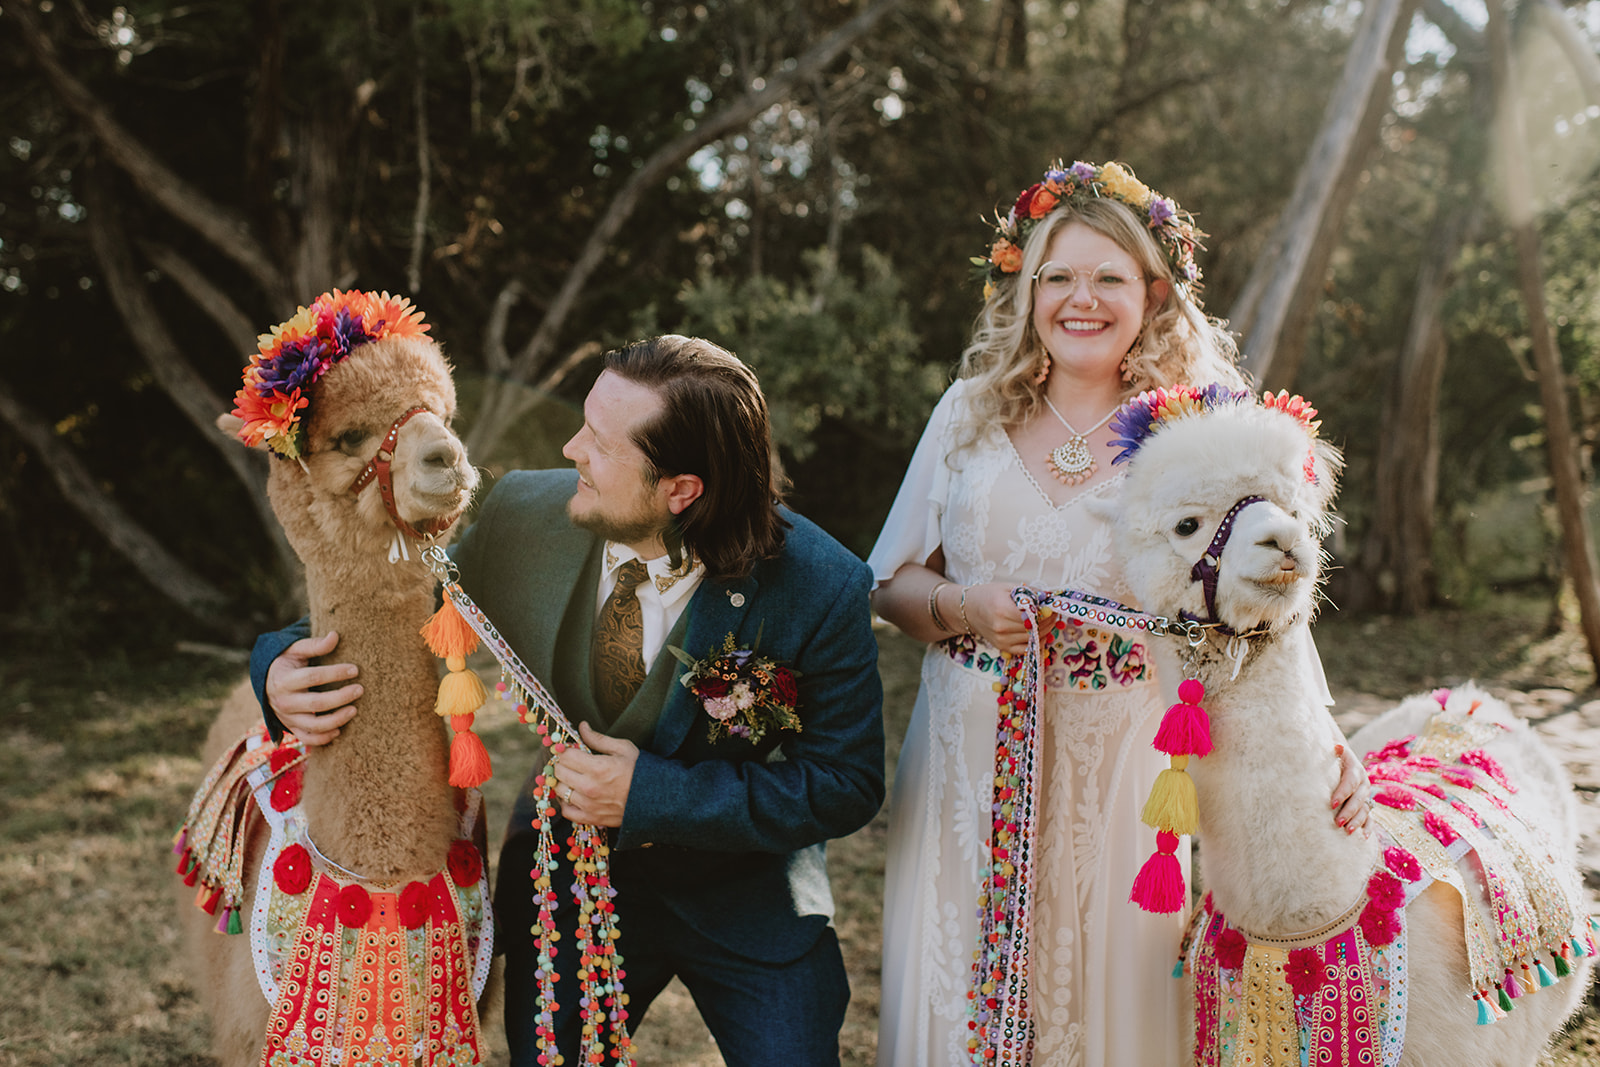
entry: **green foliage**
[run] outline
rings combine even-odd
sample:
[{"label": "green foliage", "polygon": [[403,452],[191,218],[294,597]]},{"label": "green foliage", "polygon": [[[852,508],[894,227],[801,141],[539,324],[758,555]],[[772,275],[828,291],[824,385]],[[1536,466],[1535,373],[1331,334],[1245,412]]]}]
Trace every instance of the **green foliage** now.
[{"label": "green foliage", "polygon": [[910,326],[909,312],[889,260],[869,247],[862,248],[860,276],[840,272],[825,249],[806,254],[809,278],[789,284],[767,275],[737,280],[705,274],[678,295],[685,313],[678,330],[715,339],[748,361],[760,377],[771,408],[776,443],[788,454],[804,461],[817,449],[817,434],[826,421],[854,423],[863,436],[900,450],[913,444],[946,379],[938,367],[918,362],[917,339]]}]

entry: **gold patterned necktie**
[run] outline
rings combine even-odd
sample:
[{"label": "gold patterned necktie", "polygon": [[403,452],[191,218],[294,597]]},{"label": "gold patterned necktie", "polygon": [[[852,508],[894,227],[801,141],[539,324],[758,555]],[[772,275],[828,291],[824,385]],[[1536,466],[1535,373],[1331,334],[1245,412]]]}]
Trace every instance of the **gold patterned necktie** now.
[{"label": "gold patterned necktie", "polygon": [[615,587],[602,607],[595,629],[593,663],[594,686],[599,708],[608,725],[616,719],[631,701],[646,676],[642,657],[643,635],[642,609],[635,589],[648,575],[644,561],[635,558],[626,561],[618,568]]}]

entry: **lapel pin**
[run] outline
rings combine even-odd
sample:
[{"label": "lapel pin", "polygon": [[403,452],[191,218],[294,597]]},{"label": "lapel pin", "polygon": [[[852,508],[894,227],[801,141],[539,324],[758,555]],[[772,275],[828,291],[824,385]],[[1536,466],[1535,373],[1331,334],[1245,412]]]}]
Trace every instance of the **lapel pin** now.
[{"label": "lapel pin", "polygon": [[730,590],[728,595],[731,606],[735,608],[739,608],[744,606],[746,598],[742,593]]}]

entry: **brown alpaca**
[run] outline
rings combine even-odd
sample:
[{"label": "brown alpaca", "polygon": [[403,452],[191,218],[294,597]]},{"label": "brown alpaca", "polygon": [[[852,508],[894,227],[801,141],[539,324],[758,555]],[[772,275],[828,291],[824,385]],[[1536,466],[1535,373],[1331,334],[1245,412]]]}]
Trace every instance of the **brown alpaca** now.
[{"label": "brown alpaca", "polygon": [[[448,740],[434,709],[439,664],[417,632],[433,611],[435,581],[413,541],[407,559],[389,562],[396,531],[374,483],[353,494],[350,487],[396,420],[415,407],[426,408],[399,428],[391,469],[396,511],[411,526],[458,517],[479,481],[450,425],[457,404],[449,367],[435,342],[421,337],[390,336],[358,346],[312,386],[303,463],[274,457],[268,486],[273,508],[306,569],[312,633],[339,632],[338,659],[359,665],[363,692],[356,715],[331,744],[308,749],[304,770],[303,808],[311,841],[326,860],[369,881],[398,884],[438,872],[460,829],[461,791],[448,785]],[[214,931],[215,921],[185,896],[186,939],[201,999],[212,1021],[216,1054],[224,1065],[258,1063],[271,1011],[256,977],[249,935],[222,936]],[[208,737],[204,751],[208,766],[262,719],[248,681],[231,694]],[[243,914],[248,928],[257,874],[268,835],[258,811],[245,861]],[[243,421],[224,414],[218,427],[236,433]],[[474,832],[482,846],[481,810]]]}]

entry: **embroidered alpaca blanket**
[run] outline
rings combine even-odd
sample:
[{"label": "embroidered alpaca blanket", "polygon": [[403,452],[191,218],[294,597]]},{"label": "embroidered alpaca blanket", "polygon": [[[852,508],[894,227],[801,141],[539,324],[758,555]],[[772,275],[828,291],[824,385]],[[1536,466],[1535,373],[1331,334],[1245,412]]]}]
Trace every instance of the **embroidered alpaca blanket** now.
[{"label": "embroidered alpaca blanket", "polygon": [[249,930],[258,982],[272,1009],[261,1060],[262,1066],[349,1065],[408,1067],[418,1059],[429,1065],[477,1064],[483,1055],[476,1003],[486,982],[493,949],[485,864],[471,837],[478,804],[477,789],[462,792],[461,827],[439,871],[394,884],[360,880],[320,857],[310,837],[301,803],[304,751],[291,737],[275,747],[258,727],[225,753],[200,786],[175,846],[186,882],[199,885],[197,904],[220,916],[218,931],[240,933],[241,872],[252,820],[264,817],[271,832],[258,877]]},{"label": "embroidered alpaca blanket", "polygon": [[1366,757],[1375,792],[1374,814],[1384,846],[1382,864],[1368,879],[1365,892],[1344,915],[1315,931],[1288,938],[1265,937],[1233,928],[1208,895],[1191,921],[1177,972],[1190,974],[1195,990],[1196,1067],[1320,1064],[1398,1064],[1404,1040],[1407,980],[1404,907],[1436,881],[1452,886],[1462,898],[1465,939],[1479,1024],[1492,1024],[1514,1008],[1515,1001],[1570,974],[1570,959],[1595,954],[1597,947],[1578,886],[1562,880],[1551,846],[1534,824],[1519,817],[1515,785],[1482,746],[1505,727],[1473,718],[1473,709],[1447,709],[1449,692],[1435,693],[1441,707],[1423,735],[1401,738]]}]

